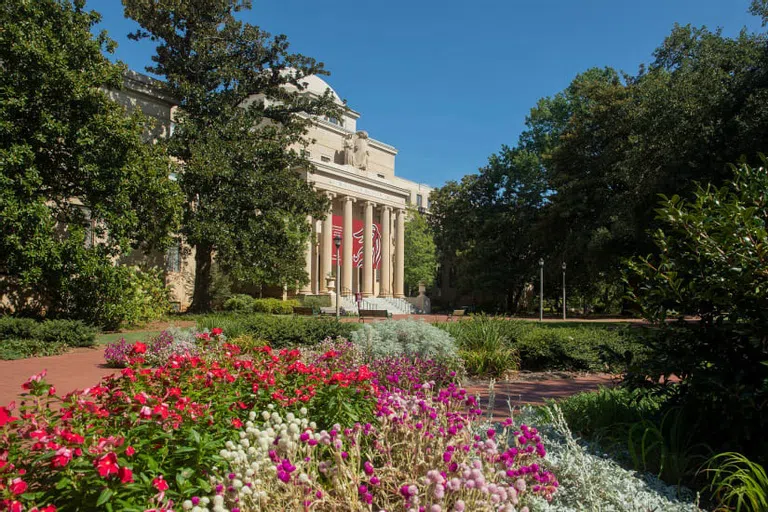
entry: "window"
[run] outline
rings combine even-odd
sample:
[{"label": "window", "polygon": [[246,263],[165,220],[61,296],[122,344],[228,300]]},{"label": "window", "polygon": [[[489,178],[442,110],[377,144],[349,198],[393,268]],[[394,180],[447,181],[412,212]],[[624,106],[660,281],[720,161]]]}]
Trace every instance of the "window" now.
[{"label": "window", "polygon": [[181,242],[176,242],[172,246],[168,248],[166,255],[166,270],[169,272],[181,272]]},{"label": "window", "polygon": [[325,155],[321,156],[321,161],[324,162],[330,162],[330,158],[327,156],[323,156]]},{"label": "window", "polygon": [[85,222],[84,228],[85,232],[85,237],[84,244],[86,249],[93,248],[96,244],[96,228],[95,221],[90,219]]},{"label": "window", "polygon": [[343,126],[343,123],[338,119],[334,117],[325,116],[325,120],[331,124]]},{"label": "window", "polygon": [[431,209],[431,200],[429,197],[427,200],[427,208],[430,209]]},{"label": "window", "polygon": [[382,179],[385,179],[386,178],[385,175],[381,174],[377,174],[378,177]]},{"label": "window", "polygon": [[309,151],[302,149],[300,155],[301,153],[301,156],[308,159],[311,157],[311,153]]},{"label": "window", "polygon": [[410,197],[409,195],[407,198],[406,196],[406,205],[410,205],[411,204]]},{"label": "window", "polygon": [[422,207],[423,199],[422,195],[417,193],[416,200],[417,207]]}]

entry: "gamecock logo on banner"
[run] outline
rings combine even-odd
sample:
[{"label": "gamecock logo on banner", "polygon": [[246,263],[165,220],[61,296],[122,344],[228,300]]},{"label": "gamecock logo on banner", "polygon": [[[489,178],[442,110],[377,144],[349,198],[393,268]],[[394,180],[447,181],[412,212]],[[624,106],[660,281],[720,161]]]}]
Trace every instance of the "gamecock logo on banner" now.
[{"label": "gamecock logo on banner", "polygon": [[[352,238],[353,245],[352,250],[352,266],[355,268],[362,268],[364,256],[364,238],[365,226],[363,220],[353,219],[352,225],[353,229]],[[381,239],[381,228],[380,224],[374,223],[372,227],[373,235],[372,243],[373,255],[373,269],[380,269],[382,244]],[[343,240],[343,217],[334,215],[332,220],[333,226],[333,236],[341,236]],[[342,259],[341,264],[343,267],[343,257],[344,249],[343,243],[338,252]],[[332,263],[336,265],[336,255],[334,252]]]}]

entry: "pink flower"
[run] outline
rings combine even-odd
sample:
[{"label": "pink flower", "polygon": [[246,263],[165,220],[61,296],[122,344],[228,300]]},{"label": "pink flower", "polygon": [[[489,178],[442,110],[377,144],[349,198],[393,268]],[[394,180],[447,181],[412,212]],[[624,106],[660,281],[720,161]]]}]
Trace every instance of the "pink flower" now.
[{"label": "pink flower", "polygon": [[118,475],[122,483],[129,483],[133,482],[133,474],[131,469],[126,467],[123,467],[119,469]]},{"label": "pink flower", "polygon": [[221,328],[213,328],[211,331],[212,335],[217,336],[221,335],[223,333],[223,329]]},{"label": "pink flower", "polygon": [[25,493],[28,487],[27,483],[20,478],[16,478],[11,481],[9,488],[12,494],[19,495]]},{"label": "pink flower", "polygon": [[155,488],[160,492],[164,492],[164,491],[168,490],[169,487],[166,481],[164,480],[163,475],[159,475],[159,476],[154,479],[153,479],[152,483]]},{"label": "pink flower", "polygon": [[117,458],[114,452],[109,452],[93,462],[100,476],[104,478],[110,475],[118,473],[119,469],[117,462]]},{"label": "pink flower", "polygon": [[135,450],[132,446],[128,446],[125,451],[126,456],[132,456],[135,454]]}]

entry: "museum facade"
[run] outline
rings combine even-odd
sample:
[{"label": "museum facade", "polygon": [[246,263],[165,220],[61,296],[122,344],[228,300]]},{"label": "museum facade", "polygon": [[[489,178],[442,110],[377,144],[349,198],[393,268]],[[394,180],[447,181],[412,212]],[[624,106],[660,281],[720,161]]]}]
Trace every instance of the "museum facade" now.
[{"label": "museum facade", "polygon": [[[298,171],[331,201],[326,217],[306,219],[313,227],[313,235],[307,243],[304,265],[310,282],[299,289],[286,291],[304,294],[333,294],[333,284],[338,277],[342,296],[349,296],[359,293],[364,297],[404,297],[404,234],[407,208],[411,206],[428,212],[431,187],[395,176],[396,148],[373,138],[357,125],[361,114],[345,106],[340,118],[313,118],[305,146],[297,147],[312,165]],[[157,121],[154,136],[163,138],[173,129],[174,101],[162,93],[155,79],[130,71],[126,73],[124,89],[110,92],[113,99],[130,108],[139,108]],[[194,253],[181,243],[166,255],[166,281],[172,291],[174,303],[182,311],[189,306],[194,278]],[[315,75],[302,80],[304,87],[302,94],[321,96],[329,89],[338,103],[344,105],[341,99],[325,81]],[[340,276],[336,276],[337,252],[339,257]],[[342,244],[337,251],[334,240],[338,236]]]}]

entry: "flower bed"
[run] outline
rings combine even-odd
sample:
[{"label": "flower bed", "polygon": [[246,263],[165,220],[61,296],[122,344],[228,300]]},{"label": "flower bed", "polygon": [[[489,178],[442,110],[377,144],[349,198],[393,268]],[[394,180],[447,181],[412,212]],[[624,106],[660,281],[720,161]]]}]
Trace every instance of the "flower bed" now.
[{"label": "flower bed", "polygon": [[[124,354],[127,367],[91,388],[60,397],[41,373],[23,385],[28,394],[21,406],[0,407],[0,510],[195,510],[235,511],[288,510],[405,510],[409,511],[524,510],[533,499],[550,500],[558,488],[556,477],[541,463],[545,453],[538,431],[527,426],[513,427],[511,419],[496,429],[481,428],[481,413],[475,400],[453,382],[450,369],[435,361],[394,358],[363,365],[349,343],[326,343],[320,351],[276,350],[244,340],[225,340],[218,331],[194,334],[194,350],[167,351],[175,342],[160,336],[165,363],[155,367],[148,365],[149,344],[135,344]],[[410,367],[441,380],[424,383]]]}]

